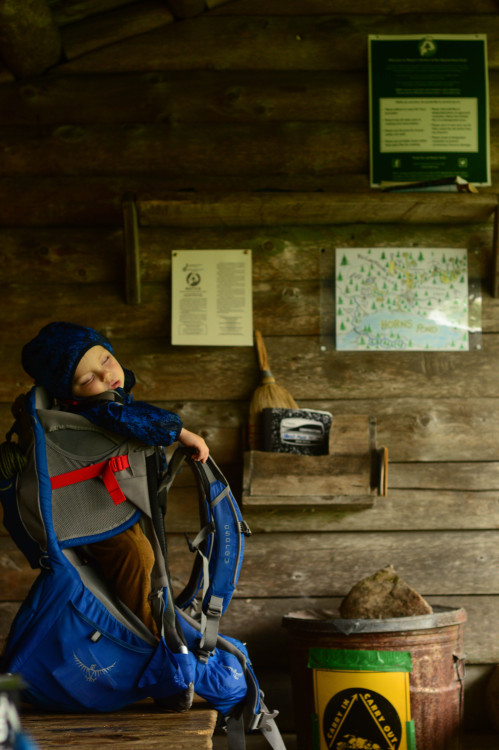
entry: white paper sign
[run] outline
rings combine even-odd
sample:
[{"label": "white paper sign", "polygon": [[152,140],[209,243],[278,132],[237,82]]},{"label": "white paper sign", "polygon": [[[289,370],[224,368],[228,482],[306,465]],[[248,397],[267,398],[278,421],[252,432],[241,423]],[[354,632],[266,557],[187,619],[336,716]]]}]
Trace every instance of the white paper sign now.
[{"label": "white paper sign", "polygon": [[252,256],[250,250],[177,250],[172,252],[172,345],[253,346],[252,289]]}]

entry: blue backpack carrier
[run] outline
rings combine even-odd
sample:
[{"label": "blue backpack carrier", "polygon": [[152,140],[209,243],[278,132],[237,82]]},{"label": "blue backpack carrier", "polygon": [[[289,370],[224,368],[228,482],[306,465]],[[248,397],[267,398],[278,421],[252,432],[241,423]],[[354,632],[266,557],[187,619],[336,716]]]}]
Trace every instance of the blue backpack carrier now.
[{"label": "blue backpack carrier", "polygon": [[[183,447],[175,450],[165,474],[159,472],[158,449],[101,429],[81,415],[59,409],[43,387],[35,387],[13,405],[16,421],[0,454],[0,491],[6,528],[33,568],[41,570],[12,624],[3,658],[2,671],[19,674],[27,685],[22,698],[49,711],[114,711],[150,696],[164,709],[180,711],[189,709],[195,693],[208,701],[219,713],[219,723],[227,732],[229,750],[245,748],[245,731],[260,730],[275,750],[286,750],[272,711],[267,710],[244,643],[218,633],[219,621],[230,602],[240,574],[246,536],[250,533],[225,478],[211,457],[206,463],[194,462]],[[151,578],[151,605],[160,635],[159,640],[115,594],[91,555],[91,543],[117,535],[138,522],[154,549],[155,562]],[[168,567],[165,527],[166,496],[182,465],[191,467],[198,489],[201,529],[189,546],[196,553],[191,576],[183,592],[174,599]],[[194,610],[198,598],[201,602],[199,614]]]}]

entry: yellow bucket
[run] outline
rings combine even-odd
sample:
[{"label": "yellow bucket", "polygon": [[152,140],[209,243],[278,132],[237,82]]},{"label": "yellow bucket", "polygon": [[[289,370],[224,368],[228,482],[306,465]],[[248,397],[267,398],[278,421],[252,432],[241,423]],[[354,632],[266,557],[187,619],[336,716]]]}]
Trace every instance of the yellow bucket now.
[{"label": "yellow bucket", "polygon": [[372,651],[310,648],[308,666],[313,669],[315,711],[314,724],[314,747],[318,750],[416,750],[414,726],[410,712],[409,674],[412,669],[411,653],[401,651]]}]

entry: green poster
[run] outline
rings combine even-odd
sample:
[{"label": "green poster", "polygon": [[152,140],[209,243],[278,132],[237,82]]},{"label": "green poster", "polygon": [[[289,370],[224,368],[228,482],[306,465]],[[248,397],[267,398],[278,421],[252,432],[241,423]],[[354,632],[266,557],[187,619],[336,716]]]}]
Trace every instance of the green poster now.
[{"label": "green poster", "polygon": [[488,102],[487,39],[484,34],[444,35],[369,36],[370,156],[371,186],[378,187],[388,183],[401,183],[459,177],[478,185],[490,185],[489,107]]}]

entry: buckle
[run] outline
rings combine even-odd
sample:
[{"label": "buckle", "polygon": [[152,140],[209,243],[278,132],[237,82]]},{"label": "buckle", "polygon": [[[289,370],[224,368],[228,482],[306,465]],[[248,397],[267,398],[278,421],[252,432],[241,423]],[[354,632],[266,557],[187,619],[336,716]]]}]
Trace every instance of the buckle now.
[{"label": "buckle", "polygon": [[210,598],[210,601],[206,610],[206,616],[221,617],[222,613],[223,605],[223,601],[217,605],[217,603],[213,604]]},{"label": "buckle", "polygon": [[203,663],[207,663],[210,657],[212,652],[200,646],[196,649],[196,657]]},{"label": "buckle", "polygon": [[109,459],[109,463],[110,467],[113,472],[121,471],[129,467],[128,455],[118,455]]},{"label": "buckle", "polygon": [[279,711],[275,710],[271,712],[267,711],[262,711],[254,716],[249,724],[248,729],[250,731],[271,731],[273,726],[270,726],[270,722],[274,720],[279,715]]}]

